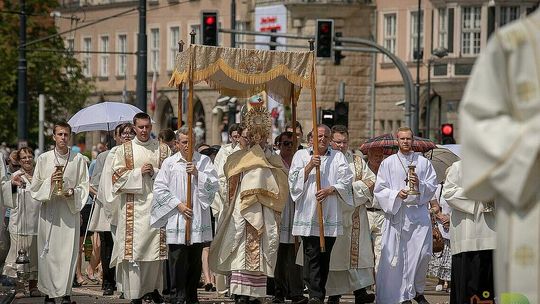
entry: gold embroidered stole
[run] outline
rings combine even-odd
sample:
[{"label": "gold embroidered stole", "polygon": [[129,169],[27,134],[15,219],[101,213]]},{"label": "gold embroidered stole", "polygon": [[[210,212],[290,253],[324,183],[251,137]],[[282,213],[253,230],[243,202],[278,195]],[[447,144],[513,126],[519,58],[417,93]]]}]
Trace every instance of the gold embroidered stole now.
[{"label": "gold embroidered stole", "polygon": [[[129,260],[133,260],[133,240],[134,218],[134,193],[126,193],[126,222],[124,252],[124,259]],[[132,142],[130,141],[123,144],[124,148],[124,155],[126,167],[120,175],[116,177],[116,181],[124,172],[134,169],[134,159]],[[161,260],[167,258],[166,231],[164,227],[160,228],[159,249],[159,254]],[[160,168],[162,163],[168,155],[167,145],[160,144],[159,149],[159,155],[158,168]],[[113,183],[114,181],[114,175],[113,177]]]},{"label": "gold embroidered stole", "polygon": [[[359,211],[360,207],[356,207],[352,215],[351,243],[350,250],[350,259],[351,269],[355,269],[358,267],[359,245],[360,224],[360,220]],[[355,170],[355,181],[358,181],[362,179],[362,161],[359,155],[353,155],[353,162]]]}]

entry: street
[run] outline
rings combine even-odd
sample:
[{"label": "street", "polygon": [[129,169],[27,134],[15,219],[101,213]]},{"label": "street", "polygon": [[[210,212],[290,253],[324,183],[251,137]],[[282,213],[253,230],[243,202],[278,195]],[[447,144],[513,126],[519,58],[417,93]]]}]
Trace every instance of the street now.
[{"label": "street", "polygon": [[[129,300],[121,299],[118,298],[118,294],[106,297],[102,296],[102,291],[99,285],[87,285],[80,288],[73,288],[74,294],[72,298],[73,303],[82,304],[120,303],[129,303]],[[428,278],[425,292],[426,298],[431,304],[444,304],[449,303],[449,294],[447,293],[433,291],[435,290],[436,280]],[[203,289],[199,289],[199,299],[201,303],[208,304],[216,304],[235,303],[231,298],[218,297],[216,292],[207,292]],[[22,304],[43,303],[44,297],[39,298],[25,298],[11,301],[14,304]],[[352,294],[343,296],[340,302],[347,303],[354,303],[354,298]],[[271,298],[267,298],[266,304],[271,302]]]}]

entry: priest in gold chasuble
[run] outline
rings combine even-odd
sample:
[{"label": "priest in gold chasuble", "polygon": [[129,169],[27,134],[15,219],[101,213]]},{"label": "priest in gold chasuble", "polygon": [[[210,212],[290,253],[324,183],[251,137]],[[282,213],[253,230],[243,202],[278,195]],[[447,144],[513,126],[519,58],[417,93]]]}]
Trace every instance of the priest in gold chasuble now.
[{"label": "priest in gold chasuble", "polygon": [[267,145],[267,140],[270,135],[271,121],[266,108],[254,107],[243,118],[243,127],[248,130],[249,148],[235,152],[229,156],[224,167],[224,172],[227,179],[228,193],[228,198],[217,229],[217,234],[210,248],[210,266],[213,271],[222,274],[231,274],[230,292],[235,295],[236,303],[248,303],[251,297],[262,297],[266,295],[266,276],[273,277],[279,242],[279,224],[281,213],[288,198],[288,190],[287,177],[280,156],[273,153],[271,146]]}]

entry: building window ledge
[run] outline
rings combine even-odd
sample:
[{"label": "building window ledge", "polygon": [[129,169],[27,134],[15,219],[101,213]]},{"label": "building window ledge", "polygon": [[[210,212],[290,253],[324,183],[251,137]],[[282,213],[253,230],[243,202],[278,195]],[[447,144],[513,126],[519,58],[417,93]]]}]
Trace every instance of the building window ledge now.
[{"label": "building window ledge", "polygon": [[109,79],[109,77],[107,76],[98,76],[98,81],[108,81]]}]

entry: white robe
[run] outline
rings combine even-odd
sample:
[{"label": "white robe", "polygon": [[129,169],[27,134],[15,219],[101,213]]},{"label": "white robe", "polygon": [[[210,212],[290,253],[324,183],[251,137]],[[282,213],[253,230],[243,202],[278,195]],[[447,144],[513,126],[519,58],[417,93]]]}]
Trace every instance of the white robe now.
[{"label": "white robe", "polygon": [[477,60],[460,106],[461,137],[463,146],[463,183],[467,196],[474,200],[485,201],[494,200],[496,208],[497,234],[497,248],[495,254],[496,293],[498,297],[503,298],[505,293],[520,294],[528,299],[529,303],[540,303],[540,244],[538,240],[540,233],[540,61],[540,11],[536,10],[532,15],[511,24],[492,35],[487,46]]},{"label": "white robe", "polygon": [[[6,201],[12,200],[11,183],[9,179],[8,179],[4,156],[3,153],[0,153],[0,214],[3,216],[6,210],[5,205]],[[7,229],[5,227],[4,221],[0,221],[0,252],[6,252],[9,248],[9,238]]]},{"label": "white robe", "polygon": [[[167,235],[167,244],[186,244],[185,240],[186,232],[186,220],[177,207],[180,202],[186,203],[187,189],[187,179],[186,166],[187,162],[179,152],[164,161],[154,183],[154,200],[152,205],[151,218],[151,225],[155,228],[166,227]],[[192,176],[191,186],[192,192],[192,206],[193,214],[191,220],[191,225],[190,236],[191,244],[208,242],[212,240],[212,229],[210,213],[210,205],[219,189],[217,174],[210,158],[204,155],[194,152],[192,160],[198,172],[197,176]]]},{"label": "white robe", "polygon": [[[99,195],[96,195],[93,206],[91,215],[88,226],[88,231],[94,231],[98,232],[111,231],[111,226],[110,222],[105,213],[102,201],[99,200]],[[92,175],[90,179],[90,185],[98,192],[102,177],[102,173],[104,172],[106,159],[111,150],[108,150],[101,153],[97,156],[96,163]],[[109,177],[109,183],[111,181]]]},{"label": "white robe", "polygon": [[353,207],[346,204],[342,204],[344,234],[337,237],[332,252],[330,262],[330,270],[326,286],[326,293],[328,296],[337,295],[342,295],[368,286],[374,284],[373,270],[374,264],[374,258],[368,219],[365,205],[370,203],[374,198],[366,183],[371,182],[375,183],[376,176],[369,168],[367,164],[360,156],[347,152],[345,156],[353,173],[354,179],[352,184],[353,190]]},{"label": "white robe", "polygon": [[224,166],[227,160],[228,156],[237,151],[240,150],[240,146],[238,143],[234,148],[231,143],[221,146],[214,160],[214,165],[217,171],[219,181],[220,191],[215,195],[214,200],[211,206],[213,214],[218,222],[228,196],[227,181],[224,171]]},{"label": "white robe", "polygon": [[56,169],[55,164],[64,165],[68,155],[55,157],[55,150],[42,153],[37,159],[31,186],[31,194],[34,199],[42,202],[39,218],[38,229],[38,252],[39,256],[38,267],[38,286],[39,290],[50,297],[59,297],[71,294],[72,283],[75,271],[75,266],[79,250],[78,246],[80,233],[80,212],[87,200],[89,192],[89,178],[87,164],[80,153],[70,153],[68,164],[64,167],[63,190],[74,188],[74,196],[67,198],[53,194],[54,188],[51,178]]},{"label": "white robe", "polygon": [[[428,266],[432,253],[432,241],[431,222],[427,204],[433,196],[437,186],[435,170],[429,161],[417,153],[410,153],[406,155],[399,152],[383,160],[378,172],[374,195],[385,213],[385,221],[383,231],[381,257],[376,275],[377,295],[377,303],[384,304],[393,304],[414,298],[417,293],[423,294]],[[398,197],[400,189],[409,189],[405,182],[407,175],[406,169],[409,164],[416,165],[416,171],[419,181],[418,190],[421,195],[409,196],[404,200]]]},{"label": "white robe", "polygon": [[118,214],[121,204],[121,195],[114,192],[113,189],[112,179],[113,173],[112,165],[113,165],[115,159],[116,151],[120,146],[114,146],[106,156],[104,166],[99,183],[98,187],[97,196],[96,202],[102,205],[102,207],[104,214],[111,226],[111,231],[114,232],[115,228],[118,224]]},{"label": "white robe", "polygon": [[[343,234],[342,209],[342,203],[353,206],[353,197],[351,185],[353,178],[353,174],[345,157],[340,151],[333,150],[329,148],[326,154],[321,156],[320,177],[322,189],[334,186],[338,192],[334,195],[329,195],[322,204],[323,214],[324,235],[330,237],[336,237]],[[304,236],[319,236],[319,227],[317,210],[316,189],[316,169],[312,169],[307,179],[304,183],[304,169],[311,159],[311,155],[312,149],[303,149],[296,152],[293,158],[289,174],[289,183],[291,196],[295,204],[295,209],[293,229],[293,235]],[[342,198],[338,201],[338,195]]]},{"label": "white robe", "polygon": [[[154,179],[158,172],[160,158],[164,159],[170,155],[170,149],[163,144],[159,144],[157,140],[150,139],[143,143],[136,138],[129,142],[125,143],[116,150],[113,165],[113,192],[121,195],[117,229],[110,266],[116,267],[117,281],[127,299],[137,299],[156,289],[160,290],[162,286],[162,260],[167,258],[166,233],[160,229],[150,227],[150,218],[151,204],[153,197],[153,185]],[[154,171],[153,177],[142,175],[141,168],[146,163],[152,164]],[[126,163],[126,159],[133,162],[130,170],[130,165]],[[128,145],[132,147],[132,157],[129,152]]]},{"label": "white robe", "polygon": [[31,183],[21,170],[19,170],[12,175],[21,175],[22,180],[26,183],[26,188],[17,187],[17,193],[14,194],[12,199],[5,202],[6,207],[11,208],[10,217],[8,228],[11,240],[9,252],[5,262],[3,274],[12,277],[17,277],[16,273],[21,264],[14,263],[18,254],[18,249],[26,249],[30,262],[29,267],[30,275],[29,280],[37,280],[38,263],[37,237],[39,216],[41,202],[34,200],[31,195],[30,188]]}]

